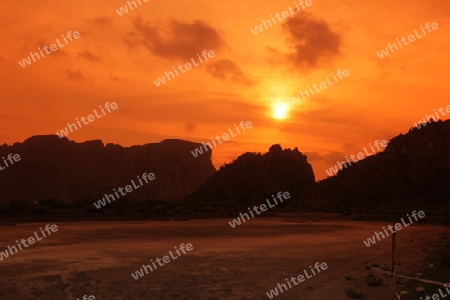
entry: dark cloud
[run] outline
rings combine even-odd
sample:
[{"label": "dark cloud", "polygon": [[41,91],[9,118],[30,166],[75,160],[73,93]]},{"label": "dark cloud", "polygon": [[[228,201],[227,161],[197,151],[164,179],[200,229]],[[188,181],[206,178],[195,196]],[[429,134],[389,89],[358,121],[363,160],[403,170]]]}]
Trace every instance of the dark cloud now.
[{"label": "dark cloud", "polygon": [[[44,46],[50,47],[50,45],[54,44],[58,46],[58,45],[55,38],[55,40],[51,40],[47,38],[38,38],[40,39],[33,40],[29,39],[28,41],[29,41],[26,45],[30,52],[38,53],[38,47],[42,49],[43,49]],[[57,46],[58,49],[54,52],[53,52],[48,49],[51,53],[52,54],[48,54],[44,52],[45,56],[49,56],[55,58],[63,57],[67,57],[70,56],[66,51],[58,47]],[[60,42],[62,41],[61,39]]]},{"label": "dark cloud", "polygon": [[323,63],[329,62],[337,56],[340,52],[341,39],[339,35],[331,30],[327,22],[324,20],[314,18],[311,14],[304,12],[300,12],[296,16],[289,19],[283,26],[283,28],[288,35],[288,39],[292,50],[288,56],[290,61],[295,64],[298,68],[308,68],[320,66]]},{"label": "dark cloud", "polygon": [[248,78],[236,64],[232,61],[228,59],[224,59],[211,62],[207,65],[206,69],[213,77],[218,78],[224,80],[231,80],[231,81],[247,85],[252,85],[255,83]]},{"label": "dark cloud", "polygon": [[135,32],[128,32],[127,35],[123,37],[123,40],[126,45],[131,49],[135,49],[139,47],[142,43],[138,40],[140,40],[139,35]]},{"label": "dark cloud", "polygon": [[169,59],[189,60],[197,54],[203,51],[216,50],[222,47],[224,43],[219,33],[213,27],[202,21],[197,20],[192,23],[186,23],[174,20],[170,21],[168,25],[145,23],[141,18],[137,18],[133,24],[135,31],[130,33],[124,37],[125,43],[131,48],[135,48],[142,45],[148,49],[152,54]]},{"label": "dark cloud", "polygon": [[86,50],[82,52],[78,52],[78,54],[77,54],[79,58],[82,58],[88,61],[93,62],[97,62],[101,61],[101,58],[95,55],[88,50]]},{"label": "dark cloud", "polygon": [[66,69],[66,74],[68,78],[72,80],[77,82],[81,82],[85,80],[85,78],[83,74],[82,74],[80,70],[76,71],[73,71],[69,69]]},{"label": "dark cloud", "polygon": [[59,48],[60,49],[58,49],[54,52],[51,53],[51,57],[69,57],[70,55],[66,51]]}]

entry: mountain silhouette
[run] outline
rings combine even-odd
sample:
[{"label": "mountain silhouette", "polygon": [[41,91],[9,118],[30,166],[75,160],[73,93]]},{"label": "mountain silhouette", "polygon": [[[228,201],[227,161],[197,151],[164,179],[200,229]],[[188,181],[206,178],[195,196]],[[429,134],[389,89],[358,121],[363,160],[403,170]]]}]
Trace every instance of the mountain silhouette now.
[{"label": "mountain silhouette", "polygon": [[0,188],[2,192],[0,203],[19,200],[30,202],[51,199],[65,203],[70,204],[80,201],[95,201],[103,197],[104,193],[112,193],[114,188],[124,187],[139,176],[146,172],[155,174],[156,179],[142,186],[123,198],[131,201],[154,200],[180,200],[197,189],[207,178],[214,174],[215,169],[211,161],[211,152],[207,152],[200,157],[194,158],[189,152],[202,144],[179,140],[166,140],[156,143],[137,146],[125,147],[115,144],[104,144],[99,140],[90,141],[79,143],[53,135],[30,137],[22,143],[16,143],[12,146],[4,145],[0,146],[0,156],[5,158],[11,153],[20,155],[21,160],[6,168],[0,172]]},{"label": "mountain silhouette", "polygon": [[432,214],[444,215],[450,213],[450,120],[436,122],[431,122],[425,127],[419,129],[412,127],[407,134],[393,137],[384,151],[360,161],[347,168],[342,169],[334,176],[321,181],[310,191],[305,207],[323,210],[364,212],[396,212],[408,210],[423,210]]},{"label": "mountain silhouette", "polygon": [[450,212],[450,120],[430,123],[419,129],[413,126],[406,135],[401,134],[391,139],[384,151],[359,161],[339,171],[336,175],[316,183],[313,170],[306,157],[297,149],[284,149],[278,144],[272,145],[266,154],[246,152],[235,160],[216,171],[211,160],[212,150],[195,158],[190,152],[202,144],[179,140],[165,140],[160,143],[126,147],[114,144],[104,144],[99,140],[77,143],[55,135],[31,137],[22,143],[0,146],[0,156],[5,158],[10,154],[20,154],[21,160],[0,171],[1,204],[22,201],[35,203],[44,200],[51,200],[69,204],[84,202],[90,205],[114,189],[127,185],[130,181],[146,172],[155,174],[156,179],[120,199],[137,203],[144,200],[159,201],[183,201],[188,205],[194,204],[239,207],[259,204],[279,192],[289,192],[292,198],[279,206],[293,210],[306,210],[340,212],[388,213],[423,210],[429,214],[446,215]]},{"label": "mountain silhouette", "polygon": [[[285,192],[289,192],[293,199],[298,199],[303,195],[305,188],[315,185],[315,177],[311,166],[307,161],[307,157],[296,149],[284,149],[279,145],[273,145],[266,154],[256,153],[246,153],[240,156],[233,162],[222,167],[195,192],[187,198],[188,201],[199,202],[203,202],[226,203],[234,205],[256,205],[265,201],[266,198],[281,191]],[[296,205],[292,200],[290,206]]]}]

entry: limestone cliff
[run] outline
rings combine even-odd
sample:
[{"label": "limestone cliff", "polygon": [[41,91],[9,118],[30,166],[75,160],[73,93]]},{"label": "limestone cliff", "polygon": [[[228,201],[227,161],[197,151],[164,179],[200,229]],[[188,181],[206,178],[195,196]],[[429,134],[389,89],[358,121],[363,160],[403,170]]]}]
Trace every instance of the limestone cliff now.
[{"label": "limestone cliff", "polygon": [[187,201],[209,203],[225,203],[241,205],[251,205],[263,202],[267,197],[280,191],[286,192],[287,190],[292,196],[291,206],[296,206],[298,200],[302,198],[304,191],[315,184],[315,177],[311,166],[307,161],[307,157],[296,149],[282,149],[280,145],[273,145],[266,154],[256,153],[246,153],[240,156],[233,162],[224,166],[201,186],[197,191],[187,197]]},{"label": "limestone cliff", "polygon": [[4,145],[0,146],[0,156],[6,158],[8,154],[20,154],[21,160],[0,171],[0,188],[2,192],[0,201],[18,200],[35,201],[50,199],[71,203],[79,201],[98,200],[106,193],[111,193],[113,188],[124,187],[129,184],[132,180],[146,172],[155,173],[156,179],[129,194],[125,197],[131,201],[150,200],[181,200],[188,194],[192,193],[216,171],[211,161],[211,150],[197,157],[193,157],[190,152],[201,144],[179,140],[165,140],[159,143],[155,143],[128,147],[112,144],[105,145],[99,140],[77,143],[66,138],[61,139],[55,135],[30,137],[22,143],[16,143],[12,146]]}]

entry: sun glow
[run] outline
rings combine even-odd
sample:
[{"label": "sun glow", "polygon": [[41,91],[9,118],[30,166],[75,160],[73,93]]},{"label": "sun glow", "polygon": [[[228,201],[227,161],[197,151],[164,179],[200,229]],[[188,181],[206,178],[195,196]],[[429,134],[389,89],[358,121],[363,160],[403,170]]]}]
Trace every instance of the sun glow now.
[{"label": "sun glow", "polygon": [[286,103],[282,102],[278,102],[273,105],[273,117],[280,120],[285,119],[288,117],[289,111],[289,107]]}]

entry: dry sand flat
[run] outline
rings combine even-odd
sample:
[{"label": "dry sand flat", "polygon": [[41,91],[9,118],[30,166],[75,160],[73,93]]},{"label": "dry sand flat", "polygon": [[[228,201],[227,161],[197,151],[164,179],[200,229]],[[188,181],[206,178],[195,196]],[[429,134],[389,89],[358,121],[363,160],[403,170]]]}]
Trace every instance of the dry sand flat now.
[{"label": "dry sand flat", "polygon": [[[389,299],[388,283],[380,287],[368,288],[364,280],[366,273],[364,261],[371,263],[390,264],[390,238],[368,248],[362,243],[387,222],[368,222],[334,221],[306,223],[289,223],[279,219],[253,219],[234,229],[230,228],[227,220],[218,220],[198,220],[186,222],[159,222],[155,221],[137,222],[57,223],[59,229],[57,233],[0,262],[0,299],[34,299],[76,299],[85,295],[93,295],[100,299],[269,299],[265,293],[284,282],[284,278],[302,274],[303,270],[316,262],[326,262],[330,268],[283,293],[274,299],[347,299],[344,288],[360,285],[367,299]],[[427,225],[421,226],[415,225],[404,229],[397,234],[402,271],[414,268],[423,254],[419,249],[438,244],[439,238],[438,233],[443,231],[442,227]],[[130,274],[157,257],[161,257],[182,243],[191,243],[195,249],[136,281]],[[43,224],[25,224],[14,227],[0,227],[0,252],[17,239],[26,238]],[[356,281],[348,281],[343,277],[349,274],[355,275]]]}]

